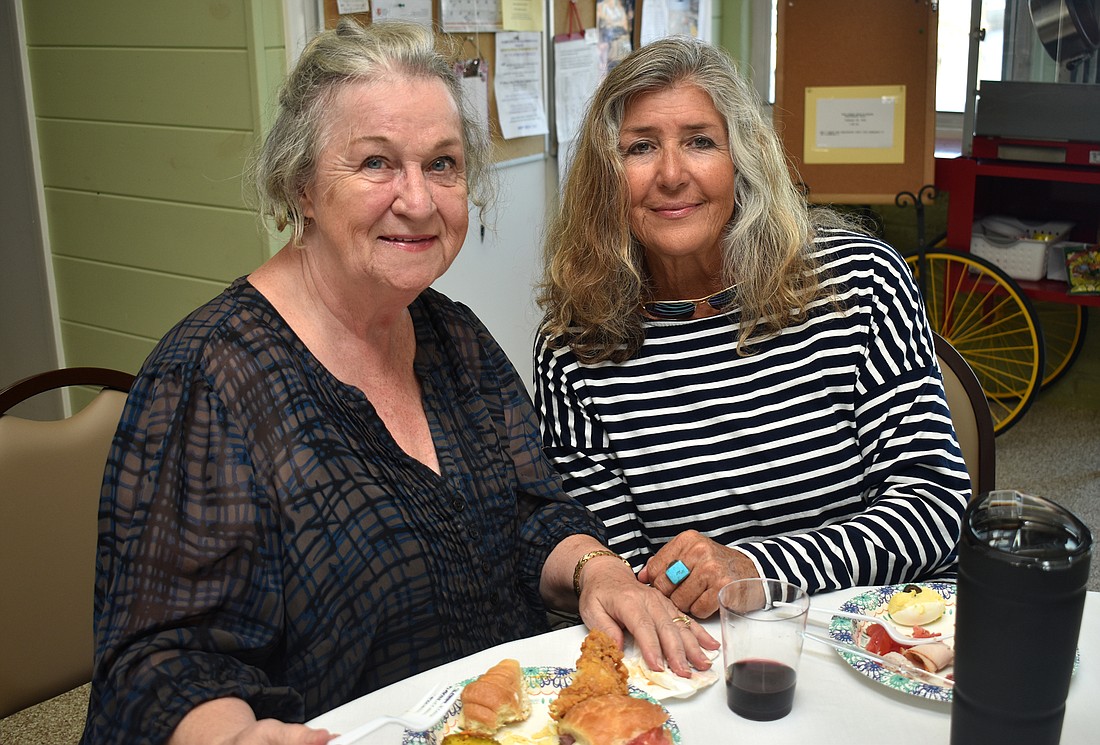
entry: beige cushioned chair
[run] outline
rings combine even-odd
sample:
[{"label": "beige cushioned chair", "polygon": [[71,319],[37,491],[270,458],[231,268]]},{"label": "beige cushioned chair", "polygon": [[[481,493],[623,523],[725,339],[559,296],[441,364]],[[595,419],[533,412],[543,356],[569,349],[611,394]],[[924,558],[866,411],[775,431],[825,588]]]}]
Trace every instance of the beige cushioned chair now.
[{"label": "beige cushioned chair", "polygon": [[[103,368],[69,368],[31,376],[0,391],[0,584],[3,588],[4,610],[0,615],[0,716],[5,716],[65,692],[90,680],[93,657],[93,606],[98,504],[106,458],[133,375]],[[86,386],[102,389],[85,408],[68,418],[51,421],[35,421],[6,413],[16,404],[39,393],[67,386]]]},{"label": "beige cushioned chair", "polygon": [[993,490],[995,482],[995,437],[992,418],[984,392],[975,374],[963,357],[943,337],[933,333],[936,354],[943,375],[945,392],[954,426],[971,479],[973,496]]}]

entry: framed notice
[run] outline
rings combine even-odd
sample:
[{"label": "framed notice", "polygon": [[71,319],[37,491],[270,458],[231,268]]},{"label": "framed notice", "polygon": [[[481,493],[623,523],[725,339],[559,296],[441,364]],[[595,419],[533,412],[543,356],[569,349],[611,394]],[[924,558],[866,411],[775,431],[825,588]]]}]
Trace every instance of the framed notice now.
[{"label": "framed notice", "polygon": [[792,177],[801,184],[810,201],[818,203],[859,204],[893,203],[898,192],[920,193],[921,187],[934,182],[936,41],[939,3],[890,0],[785,0],[777,5],[776,93],[773,117],[791,162]]},{"label": "framed notice", "polygon": [[805,123],[803,150],[804,163],[905,163],[905,85],[892,86],[848,86],[806,87],[805,92]]}]

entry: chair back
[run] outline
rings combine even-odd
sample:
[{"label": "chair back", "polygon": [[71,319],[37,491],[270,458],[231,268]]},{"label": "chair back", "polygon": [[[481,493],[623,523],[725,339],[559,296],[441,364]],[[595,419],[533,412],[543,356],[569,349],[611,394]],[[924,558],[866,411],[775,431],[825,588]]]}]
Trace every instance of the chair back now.
[{"label": "chair back", "polygon": [[945,392],[952,420],[972,484],[972,497],[993,490],[995,482],[995,436],[992,417],[985,394],[972,368],[951,344],[937,334],[933,333],[936,354],[943,376]]},{"label": "chair back", "polygon": [[[94,579],[99,497],[107,455],[133,376],[119,371],[96,368],[69,368],[26,378],[0,392],[0,581],[5,599],[0,626],[0,718],[75,688],[90,680],[94,653],[93,632]],[[68,418],[51,421],[35,421],[4,413],[22,400],[54,388],[75,385],[103,388],[85,408]]]}]

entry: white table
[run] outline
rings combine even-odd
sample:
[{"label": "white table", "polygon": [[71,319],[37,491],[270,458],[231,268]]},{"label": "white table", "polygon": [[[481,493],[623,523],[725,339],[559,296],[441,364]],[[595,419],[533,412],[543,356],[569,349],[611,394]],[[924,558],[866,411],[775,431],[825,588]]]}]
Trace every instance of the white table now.
[{"label": "white table", "polygon": [[[950,704],[930,701],[895,691],[868,679],[850,667],[832,649],[808,640],[803,651],[793,710],[786,718],[768,723],[745,720],[727,709],[722,681],[688,699],[668,699],[664,703],[680,727],[683,745],[766,742],[770,745],[889,742],[893,745],[924,745],[949,742]],[[449,684],[474,677],[506,657],[516,658],[524,666],[574,666],[586,629],[582,625],[497,646],[398,682],[335,709],[311,721],[311,725],[342,733],[375,716],[400,713],[437,683]],[[1079,643],[1081,663],[1070,687],[1061,743],[1071,745],[1100,742],[1100,593],[1090,592],[1087,597]],[[834,609],[866,587],[813,596],[812,605]],[[404,731],[399,725],[389,725],[370,736],[371,745],[399,745]],[[810,614],[810,628],[827,635],[825,622]],[[704,622],[710,633],[720,639],[717,616]],[[1012,656],[1011,644],[1005,644],[1005,655]]]}]

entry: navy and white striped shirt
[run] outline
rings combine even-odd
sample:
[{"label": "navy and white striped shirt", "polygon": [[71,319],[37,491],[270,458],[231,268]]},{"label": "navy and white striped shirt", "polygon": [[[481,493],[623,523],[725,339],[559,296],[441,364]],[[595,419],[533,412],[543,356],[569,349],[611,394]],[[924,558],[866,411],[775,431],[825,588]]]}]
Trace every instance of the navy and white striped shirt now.
[{"label": "navy and white striped shirt", "polygon": [[550,350],[543,339],[535,344],[536,396],[546,452],[563,475],[567,491],[597,513],[608,529],[610,545],[638,567],[675,535],[689,528],[746,552],[764,576],[788,580],[814,591],[909,581],[933,574],[951,564],[971,484],[955,437],[921,301],[906,265],[889,245],[845,231],[823,231],[815,243],[821,281],[832,295],[812,305],[807,319],[753,345],[753,355],[737,355],[738,311],[689,321],[646,321],[644,346],[627,363],[580,364],[569,349]]}]

